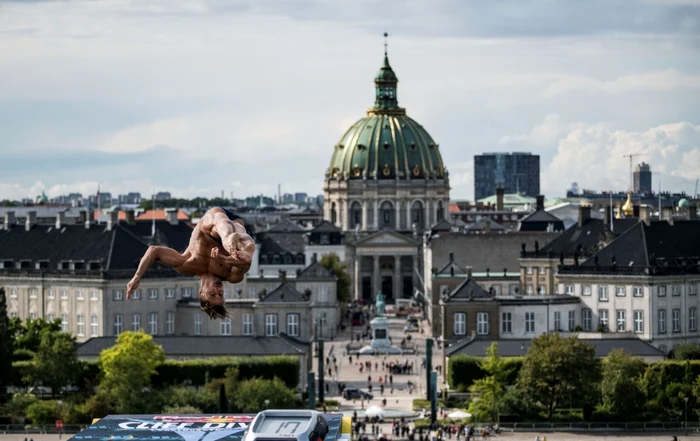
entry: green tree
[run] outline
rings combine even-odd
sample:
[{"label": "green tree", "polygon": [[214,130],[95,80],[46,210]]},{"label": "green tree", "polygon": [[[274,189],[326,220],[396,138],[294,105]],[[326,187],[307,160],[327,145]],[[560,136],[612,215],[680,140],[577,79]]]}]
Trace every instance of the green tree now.
[{"label": "green tree", "polygon": [[609,410],[619,416],[633,418],[638,415],[644,410],[645,402],[645,396],[641,381],[647,365],[641,358],[633,357],[621,349],[615,349],[603,364],[601,388],[603,405]]},{"label": "green tree", "polygon": [[266,408],[265,400],[269,400],[268,407],[276,409],[290,409],[295,408],[299,405],[296,392],[288,388],[281,379],[276,377],[271,380],[259,378],[254,378],[240,382],[236,391],[234,400],[237,408],[242,412],[258,412]]},{"label": "green tree", "polygon": [[12,324],[15,334],[15,350],[25,350],[35,354],[41,343],[43,335],[50,333],[57,333],[61,332],[61,323],[59,318],[51,322],[47,321],[42,318],[34,319],[27,319],[24,323],[16,317]]},{"label": "green tree", "polygon": [[133,413],[145,411],[149,404],[148,401],[154,398],[149,389],[151,385],[151,376],[155,374],[157,367],[165,361],[165,357],[162,347],[156,344],[151,336],[141,332],[124,332],[120,334],[115,345],[100,352],[99,361],[103,375],[98,388],[98,393],[108,396],[107,402],[114,405],[114,410],[120,413]]},{"label": "green tree", "polygon": [[319,263],[333,273],[337,279],[337,297],[339,302],[344,305],[350,301],[350,290],[351,282],[349,274],[348,274],[346,265],[341,262],[338,256],[333,252],[322,257]]},{"label": "green tree", "polygon": [[513,369],[507,365],[505,360],[500,357],[498,353],[498,344],[494,341],[486,351],[486,357],[480,360],[479,365],[486,375],[482,378],[478,380],[470,387],[470,391],[478,396],[478,400],[471,400],[469,408],[469,412],[478,416],[481,420],[488,418],[495,423],[498,420],[499,408],[506,390],[507,380]]},{"label": "green tree", "polygon": [[679,344],[673,348],[673,357],[677,360],[700,360],[700,345],[694,344]]},{"label": "green tree", "polygon": [[4,402],[7,396],[6,391],[10,381],[12,372],[12,364],[14,349],[14,342],[15,342],[13,330],[7,314],[6,298],[4,288],[0,288],[0,403]]},{"label": "green tree", "polygon": [[26,412],[27,418],[34,424],[53,424],[58,419],[62,419],[57,401],[53,400],[37,400],[27,407]]},{"label": "green tree", "polygon": [[32,394],[16,393],[12,395],[12,399],[3,405],[2,410],[3,413],[13,418],[13,420],[18,420],[24,418],[26,415],[27,408],[37,400],[36,396]]},{"label": "green tree", "polygon": [[580,400],[590,398],[586,395],[597,386],[600,378],[600,364],[595,355],[594,347],[574,336],[567,338],[561,338],[557,332],[552,334],[543,334],[532,340],[532,345],[528,351],[521,369],[519,373],[518,386],[542,404],[545,409],[548,420],[552,421],[555,411],[567,400]]},{"label": "green tree", "polygon": [[81,373],[82,366],[77,358],[75,337],[66,333],[53,333],[45,332],[35,355],[33,368],[24,379],[29,383],[43,385],[51,388],[52,396],[56,396],[61,389],[74,383]]}]

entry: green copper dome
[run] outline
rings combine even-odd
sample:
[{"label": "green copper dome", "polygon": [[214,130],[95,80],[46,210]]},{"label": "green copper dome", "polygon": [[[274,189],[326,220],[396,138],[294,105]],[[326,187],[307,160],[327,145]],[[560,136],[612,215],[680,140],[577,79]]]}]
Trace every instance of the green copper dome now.
[{"label": "green copper dome", "polygon": [[396,93],[398,80],[385,53],[384,63],[375,78],[376,99],[374,107],[368,110],[367,116],[359,120],[348,129],[334,149],[330,165],[326,173],[326,179],[443,179],[447,174],[441,156],[438,145],[421,125],[406,115],[405,109],[399,107]]}]

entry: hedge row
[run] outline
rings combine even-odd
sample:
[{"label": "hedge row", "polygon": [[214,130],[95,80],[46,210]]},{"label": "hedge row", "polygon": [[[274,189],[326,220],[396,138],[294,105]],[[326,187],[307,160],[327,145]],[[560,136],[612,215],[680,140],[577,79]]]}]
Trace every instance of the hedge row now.
[{"label": "hedge row", "polygon": [[[676,383],[694,382],[700,375],[700,360],[681,361],[677,360],[665,360],[657,362],[648,363],[644,376],[645,387],[649,391],[662,391],[667,384]],[[463,392],[468,391],[470,386],[477,380],[485,377],[486,373],[481,370],[479,363],[484,358],[461,355],[450,357],[448,364],[448,381],[451,389]],[[524,360],[523,356],[504,359],[513,369],[507,383],[512,386],[516,381]]]},{"label": "hedge row", "polygon": [[[481,369],[480,364],[483,357],[475,357],[463,355],[457,355],[449,358],[448,367],[448,382],[451,389],[463,392],[468,391],[470,386],[476,381],[486,376],[485,372]],[[511,370],[508,380],[508,384],[514,384],[516,380],[524,359],[523,357],[511,357],[503,359],[507,365]]]},{"label": "hedge row", "polygon": [[[290,356],[272,356],[268,357],[244,358],[221,358],[186,360],[167,360],[157,369],[157,373],[152,380],[155,387],[180,384],[187,382],[193,386],[202,386],[212,379],[224,377],[226,370],[230,367],[238,368],[240,380],[258,377],[269,379],[279,377],[289,388],[296,388],[299,382],[300,366],[298,358]],[[11,384],[20,387],[28,385],[23,382],[22,378],[33,365],[33,361],[17,361],[13,363]],[[81,376],[83,384],[96,384],[100,371],[98,362],[82,362],[82,371]]]}]

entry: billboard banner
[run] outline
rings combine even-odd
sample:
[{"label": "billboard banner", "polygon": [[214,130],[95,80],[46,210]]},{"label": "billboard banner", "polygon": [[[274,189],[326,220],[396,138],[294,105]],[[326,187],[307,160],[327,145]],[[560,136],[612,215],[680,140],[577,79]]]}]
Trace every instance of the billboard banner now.
[{"label": "billboard banner", "polygon": [[[89,427],[72,437],[69,441],[124,440],[135,441],[241,441],[248,426],[254,420],[255,414],[237,415],[111,415],[93,422]],[[324,414],[329,426],[329,432],[325,439],[327,441],[338,441],[342,436],[342,414]]]}]

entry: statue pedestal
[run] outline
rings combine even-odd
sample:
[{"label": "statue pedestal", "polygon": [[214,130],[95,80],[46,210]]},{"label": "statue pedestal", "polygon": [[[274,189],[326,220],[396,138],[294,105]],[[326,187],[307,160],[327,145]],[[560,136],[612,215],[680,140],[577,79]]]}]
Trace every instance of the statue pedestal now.
[{"label": "statue pedestal", "polygon": [[372,333],[371,347],[377,349],[383,349],[391,347],[391,342],[389,339],[389,324],[388,320],[384,317],[377,317],[370,322]]}]

